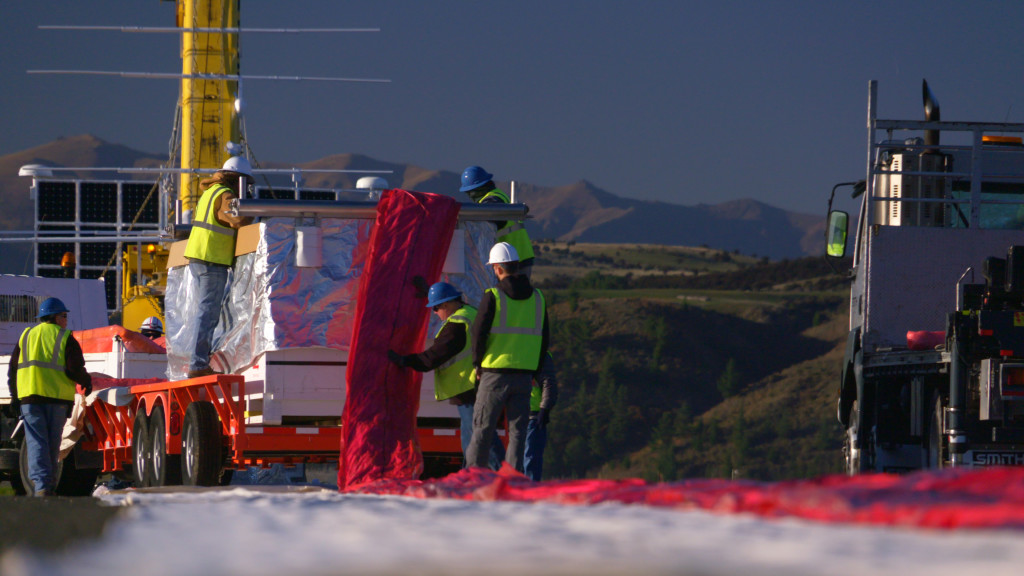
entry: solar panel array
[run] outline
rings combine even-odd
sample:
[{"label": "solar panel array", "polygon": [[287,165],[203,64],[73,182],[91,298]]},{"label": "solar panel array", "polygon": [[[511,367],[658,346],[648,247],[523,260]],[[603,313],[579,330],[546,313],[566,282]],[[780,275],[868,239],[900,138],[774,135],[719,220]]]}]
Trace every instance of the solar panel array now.
[{"label": "solar panel array", "polygon": [[[39,183],[36,199],[37,213],[36,229],[41,232],[63,232],[62,236],[90,236],[97,232],[112,233],[126,230],[134,223],[133,230],[158,230],[160,224],[158,194],[152,182],[68,181],[44,181]],[[108,309],[116,309],[118,302],[120,288],[116,272],[117,242],[78,243],[77,256],[78,275],[82,278],[105,278]],[[75,243],[38,243],[37,248],[37,274],[46,277],[61,277],[64,273],[60,265],[65,252],[76,253]]]}]

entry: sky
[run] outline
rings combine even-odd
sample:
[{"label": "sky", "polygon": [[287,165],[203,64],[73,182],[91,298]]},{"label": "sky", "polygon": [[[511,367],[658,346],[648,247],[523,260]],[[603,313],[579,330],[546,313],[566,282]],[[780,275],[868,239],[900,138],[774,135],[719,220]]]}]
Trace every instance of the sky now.
[{"label": "sky", "polygon": [[870,575],[879,576],[983,574],[987,576],[1019,575],[1024,556],[1020,531],[933,531],[850,526],[613,504],[578,506],[351,495],[330,490],[290,493],[270,487],[231,488],[199,492],[114,492],[99,497],[109,505],[129,506],[124,514],[107,525],[101,538],[57,554],[19,550],[0,556],[0,571],[7,576],[107,576],[132,572],[154,576],[192,574],[259,576],[325,574],[389,575],[404,574],[574,575],[679,574],[765,576]]},{"label": "sky", "polygon": [[[617,196],[689,205],[752,197],[797,212],[822,213],[833,184],[864,177],[868,80],[878,80],[881,118],[922,119],[921,80],[927,78],[941,105],[944,119],[1024,122],[1024,67],[1024,2],[927,0],[832,2],[809,0],[692,2],[688,1],[538,0],[475,3],[468,0],[304,0],[293,2],[242,1],[242,27],[378,27],[381,33],[241,35],[242,74],[387,78],[388,84],[250,81],[244,85],[248,139],[258,160],[300,163],[339,153],[360,153],[382,160],[456,172],[478,163],[500,178],[551,187],[586,180]],[[84,132],[149,153],[167,151],[177,93],[177,81],[76,75],[29,75],[29,69],[58,69],[180,72],[179,36],[112,32],[39,30],[40,25],[174,26],[174,4],[155,0],[68,2],[0,2],[0,156]]]}]

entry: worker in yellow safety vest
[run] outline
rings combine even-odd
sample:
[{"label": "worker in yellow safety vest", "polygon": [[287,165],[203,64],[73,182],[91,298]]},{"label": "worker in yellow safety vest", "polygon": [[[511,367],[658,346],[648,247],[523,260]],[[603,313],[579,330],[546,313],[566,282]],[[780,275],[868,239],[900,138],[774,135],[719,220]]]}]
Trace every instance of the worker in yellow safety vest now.
[{"label": "worker in yellow safety vest", "polygon": [[28,474],[32,484],[25,486],[26,491],[37,496],[53,496],[57,481],[57,468],[63,429],[74,402],[77,382],[87,396],[92,390],[91,375],[87,372],[81,347],[68,328],[68,309],[60,299],[50,297],[41,303],[38,316],[40,323],[24,330],[11,355],[8,374],[8,385],[12,401],[8,414],[15,411],[22,419],[25,429],[24,440],[28,458]]},{"label": "worker in yellow safety vest", "polygon": [[487,264],[491,266],[498,280],[497,286],[486,291],[482,297],[477,316],[472,326],[473,362],[477,372],[479,383],[474,411],[474,430],[467,452],[467,467],[482,467],[486,465],[485,444],[495,429],[502,410],[506,411],[510,432],[505,461],[522,473],[526,431],[529,417],[532,381],[540,366],[540,359],[547,354],[549,334],[546,306],[542,293],[531,286],[529,278],[518,273],[519,258],[515,248],[506,242],[499,242],[491,249]]},{"label": "worker in yellow safety vest", "polygon": [[[462,293],[454,286],[443,281],[431,285],[427,293],[427,304],[443,323],[434,338],[433,344],[421,353],[402,355],[392,350],[387,351],[389,359],[401,368],[407,367],[420,372],[434,370],[435,399],[439,401],[446,400],[457,407],[460,417],[461,441],[464,456],[473,430],[473,413],[476,396],[476,385],[473,370],[469,329],[477,315],[477,309],[463,302]],[[496,431],[493,438],[489,461],[490,466],[496,470],[504,459],[505,451]]]},{"label": "worker in yellow safety vest", "polygon": [[213,346],[212,340],[227,289],[228,271],[234,262],[236,230],[251,222],[251,218],[233,216],[229,211],[230,201],[239,197],[240,191],[245,189],[245,181],[252,180],[252,167],[244,157],[231,157],[213,176],[200,182],[204,190],[195,209],[191,230],[184,255],[189,259],[189,271],[198,283],[196,291],[200,298],[196,311],[196,341],[189,366],[188,377],[193,378],[216,373],[210,365],[210,358]]},{"label": "worker in yellow safety vest", "polygon": [[[481,204],[494,203],[510,204],[511,200],[504,192],[496,187],[493,181],[493,176],[480,166],[469,166],[462,173],[460,191],[465,193],[476,202]],[[519,258],[519,274],[531,277],[534,258],[534,253],[529,236],[522,221],[496,221],[496,240],[500,242],[507,242],[515,248]]]}]

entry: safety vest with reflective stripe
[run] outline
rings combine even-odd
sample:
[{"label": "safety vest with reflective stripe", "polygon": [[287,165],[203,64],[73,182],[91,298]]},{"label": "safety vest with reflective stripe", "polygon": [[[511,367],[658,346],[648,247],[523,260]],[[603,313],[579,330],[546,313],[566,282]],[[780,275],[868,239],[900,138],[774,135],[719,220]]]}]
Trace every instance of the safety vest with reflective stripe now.
[{"label": "safety vest with reflective stripe", "polygon": [[192,221],[192,228],[184,255],[189,258],[194,258],[208,262],[230,266],[233,262],[234,258],[236,230],[222,225],[217,221],[215,215],[220,195],[226,192],[234,192],[229,188],[220,184],[215,184],[206,190],[200,198],[195,213],[197,217]]},{"label": "safety vest with reflective stripe", "polygon": [[[525,229],[522,221],[506,221],[505,226],[497,229],[496,236],[496,241],[509,243],[515,248],[520,260],[523,261],[535,256],[532,247],[529,236]],[[486,199],[493,196],[499,198],[503,203],[510,204],[510,199],[503,191],[496,189],[491,191],[481,198],[481,203]]]},{"label": "safety vest with reflective stripe", "polygon": [[486,368],[528,370],[533,371],[538,369],[543,337],[543,322],[545,311],[545,304],[543,296],[539,290],[535,289],[529,298],[521,300],[509,299],[505,293],[496,288],[487,289],[495,299],[496,307],[481,367]]},{"label": "safety vest with reflective stripe", "polygon": [[461,351],[440,366],[435,369],[435,399],[439,401],[447,399],[474,388],[472,356],[471,326],[477,316],[477,309],[469,305],[465,305],[447,318],[435,337],[435,339],[449,322],[456,322],[464,325],[466,332],[466,345]]},{"label": "safety vest with reflective stripe", "polygon": [[17,386],[19,399],[34,395],[62,400],[73,401],[75,396],[75,384],[65,373],[66,360],[65,356],[66,344],[72,332],[53,323],[44,322],[23,332],[19,342],[20,354],[18,359]]}]

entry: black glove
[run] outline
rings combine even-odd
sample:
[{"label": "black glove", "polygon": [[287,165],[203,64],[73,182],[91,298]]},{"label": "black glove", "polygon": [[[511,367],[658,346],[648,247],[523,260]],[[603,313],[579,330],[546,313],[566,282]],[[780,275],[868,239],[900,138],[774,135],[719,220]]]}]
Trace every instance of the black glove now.
[{"label": "black glove", "polygon": [[20,416],[20,401],[16,398],[12,398],[10,404],[4,406],[4,415],[10,418],[15,419]]},{"label": "black glove", "polygon": [[418,275],[413,278],[412,283],[416,290],[416,294],[415,294],[417,298],[427,298],[428,294],[429,287],[425,279],[422,276]]},{"label": "black glove", "polygon": [[545,430],[549,422],[550,416],[550,408],[541,408],[538,413],[537,417],[538,429],[541,430]]},{"label": "black glove", "polygon": [[88,396],[92,392],[93,388],[91,384],[87,385],[89,386],[83,387],[83,394],[84,396]]},{"label": "black glove", "polygon": [[388,350],[387,356],[390,361],[398,366],[398,367],[403,368],[405,367],[405,360],[403,356],[392,350]]}]

